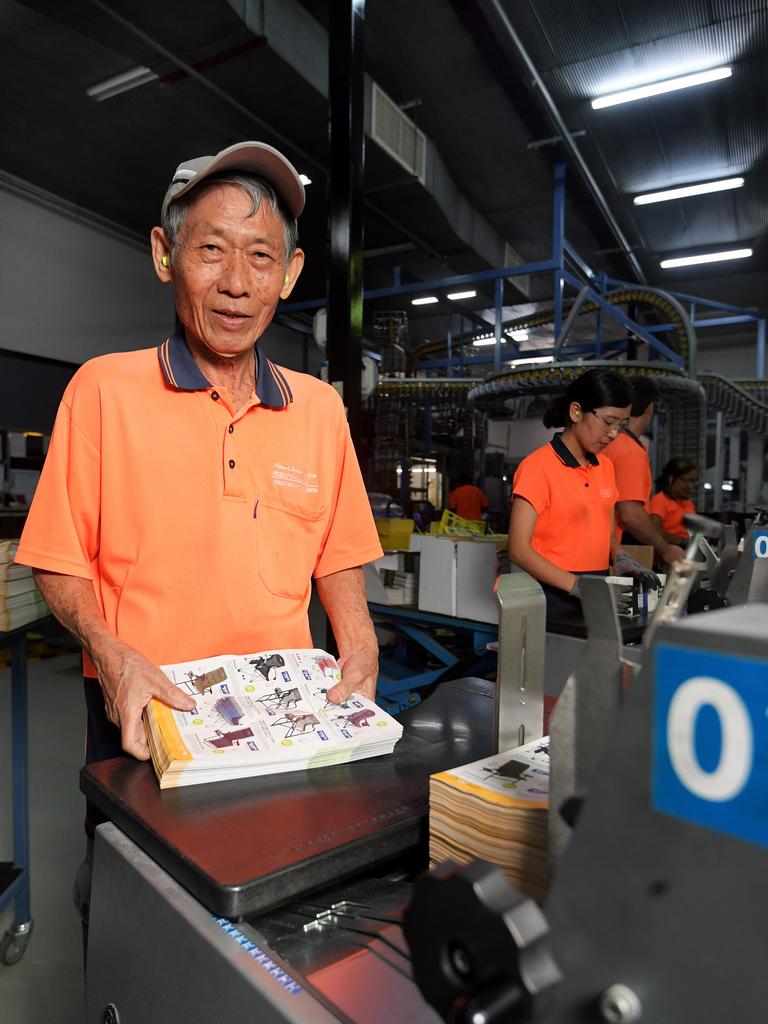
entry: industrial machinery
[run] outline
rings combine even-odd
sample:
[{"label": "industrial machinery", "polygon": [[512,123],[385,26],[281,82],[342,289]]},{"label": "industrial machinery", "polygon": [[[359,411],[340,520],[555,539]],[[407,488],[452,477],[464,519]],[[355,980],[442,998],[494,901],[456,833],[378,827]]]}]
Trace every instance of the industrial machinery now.
[{"label": "industrial machinery", "polygon": [[[702,561],[677,564],[654,620],[640,668],[624,663],[613,592],[605,580],[585,578],[584,601],[589,634],[552,718],[552,885],[543,906],[514,892],[490,865],[443,866],[411,883],[423,860],[428,777],[433,772],[485,756],[504,744],[541,735],[545,672],[542,596],[521,573],[502,578],[500,683],[466,678],[446,683],[401,718],[405,733],[393,756],[303,773],[160,792],[149,765],[116,758],[84,769],[81,788],[111,821],[97,830],[87,983],[87,1024],[222,1021],[236,1016],[265,1022],[503,1022],[652,1021],[656,1024],[761,1020],[768,993],[762,962],[768,828],[765,820],[768,658],[767,605],[751,603],[679,619]],[[768,531],[756,529],[736,568],[752,578],[768,559]]]}]

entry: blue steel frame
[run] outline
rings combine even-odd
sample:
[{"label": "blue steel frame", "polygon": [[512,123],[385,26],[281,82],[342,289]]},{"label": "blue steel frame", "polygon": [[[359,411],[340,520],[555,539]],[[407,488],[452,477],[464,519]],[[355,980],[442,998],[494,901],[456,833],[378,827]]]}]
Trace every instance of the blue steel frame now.
[{"label": "blue steel frame", "polygon": [[[610,352],[603,347],[603,317],[608,314],[649,346],[653,358],[660,358],[682,367],[684,360],[655,336],[670,329],[670,324],[648,327],[638,324],[605,299],[610,289],[643,287],[635,283],[614,279],[593,271],[565,237],[565,164],[555,166],[553,196],[553,238],[551,255],[548,259],[521,265],[450,277],[432,281],[402,284],[399,267],[395,268],[393,287],[364,291],[364,300],[405,296],[426,292],[439,292],[475,284],[494,283],[495,341],[493,355],[472,357],[463,357],[463,346],[459,345],[458,356],[454,355],[453,313],[462,315],[462,342],[464,317],[475,320],[478,314],[445,300],[449,308],[447,333],[449,350],[448,359],[422,361],[418,367],[425,370],[443,368],[450,377],[455,367],[492,362],[494,371],[500,371],[502,364],[502,304],[504,279],[543,273],[552,273],[554,337],[560,338],[563,326],[563,312],[566,284],[574,288],[598,306],[596,338],[594,345],[567,346],[568,355],[583,355],[589,353],[595,358],[602,358],[626,347],[621,343],[611,342]],[[766,318],[745,309],[664,289],[690,309],[692,324],[698,329],[754,322],[756,326],[756,377],[765,378]],[[327,300],[322,298],[279,305],[276,318],[295,328],[286,315],[294,312],[315,310],[327,305]],[[725,315],[708,319],[695,317],[697,307],[718,310]],[[527,349],[524,356],[533,357],[538,353]],[[552,348],[537,354],[553,355]],[[568,269],[569,263],[580,276]]]},{"label": "blue steel frame", "polygon": [[400,633],[419,644],[426,652],[441,663],[438,668],[414,672],[413,668],[384,654],[380,658],[381,669],[377,684],[376,698],[378,703],[392,714],[404,710],[420,701],[419,690],[430,685],[458,661],[456,655],[436,639],[428,630],[441,627],[472,634],[473,650],[479,659],[486,651],[488,642],[496,640],[498,635],[498,626],[494,623],[482,623],[418,610],[369,602],[368,607],[374,622]]},{"label": "blue steel frame", "polygon": [[15,875],[0,895],[0,913],[11,903],[15,901],[14,926],[28,924],[31,919],[31,904],[29,858],[29,794],[28,741],[27,662],[27,633],[41,624],[37,621],[6,633],[0,633],[0,646],[9,648],[11,655],[12,751],[12,803],[14,860],[12,864],[4,864],[5,872]]}]

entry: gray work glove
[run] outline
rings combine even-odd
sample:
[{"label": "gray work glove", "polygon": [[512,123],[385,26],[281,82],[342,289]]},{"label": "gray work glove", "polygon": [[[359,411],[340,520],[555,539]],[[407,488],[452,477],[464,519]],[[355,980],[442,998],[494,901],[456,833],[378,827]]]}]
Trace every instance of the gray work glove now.
[{"label": "gray work glove", "polygon": [[[632,591],[630,587],[620,587],[615,584],[612,588],[614,593],[618,614],[623,615],[630,614],[632,610]],[[569,595],[581,599],[580,577],[576,581]]]},{"label": "gray work glove", "polygon": [[653,589],[661,589],[661,582],[656,574],[651,570],[647,569],[642,566],[626,552],[620,551],[615,556],[613,565],[614,569],[614,574],[620,576],[629,576],[636,579],[647,587]]}]

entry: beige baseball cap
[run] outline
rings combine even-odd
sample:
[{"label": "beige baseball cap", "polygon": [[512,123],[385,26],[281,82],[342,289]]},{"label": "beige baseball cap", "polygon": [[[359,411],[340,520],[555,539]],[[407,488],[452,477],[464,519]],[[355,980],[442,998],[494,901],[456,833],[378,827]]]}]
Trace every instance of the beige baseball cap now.
[{"label": "beige baseball cap", "polygon": [[298,218],[305,206],[305,191],[297,170],[278,150],[266,144],[253,141],[247,141],[232,145],[213,156],[205,156],[186,160],[177,168],[163,201],[161,214],[163,218],[170,203],[181,197],[212,174],[224,171],[244,171],[256,174],[269,182],[294,218]]}]

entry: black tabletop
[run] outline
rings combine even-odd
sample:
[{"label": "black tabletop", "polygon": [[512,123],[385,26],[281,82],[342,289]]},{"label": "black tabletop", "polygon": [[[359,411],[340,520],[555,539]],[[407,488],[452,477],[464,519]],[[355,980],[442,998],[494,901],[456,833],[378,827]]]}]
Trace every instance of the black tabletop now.
[{"label": "black tabletop", "polygon": [[[652,614],[644,614],[631,617],[619,616],[619,623],[623,644],[629,644],[641,642],[646,627],[652,618]],[[586,639],[587,635],[586,623],[580,618],[546,618],[546,630],[552,633]]]},{"label": "black tabletop", "polygon": [[86,797],[212,912],[234,919],[259,913],[417,848],[427,837],[429,775],[493,753],[493,683],[481,679],[467,678],[441,684],[425,701],[399,716],[405,731],[393,754],[347,764],[243,780],[219,782],[161,791],[151,765],[128,758],[117,758],[86,766],[81,773],[81,788]]}]

